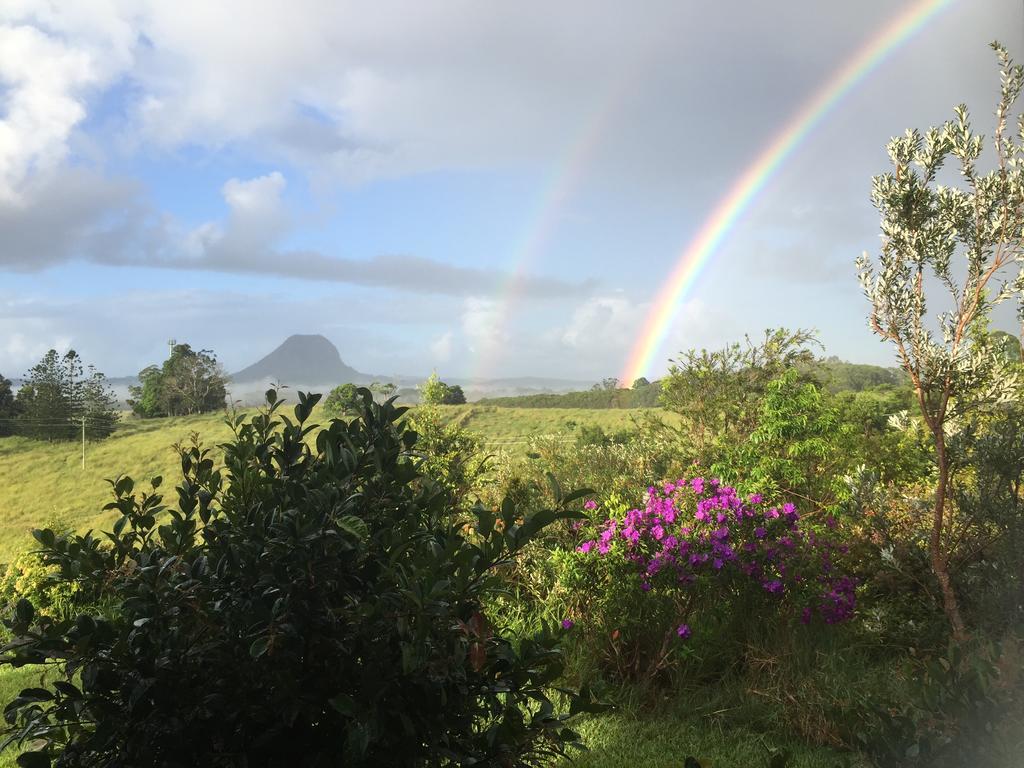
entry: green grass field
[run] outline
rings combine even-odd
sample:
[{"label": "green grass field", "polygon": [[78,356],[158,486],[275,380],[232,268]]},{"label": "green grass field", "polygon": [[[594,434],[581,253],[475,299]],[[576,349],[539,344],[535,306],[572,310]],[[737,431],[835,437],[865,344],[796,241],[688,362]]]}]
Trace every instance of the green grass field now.
[{"label": "green grass field", "polygon": [[[81,445],[77,443],[48,443],[18,437],[0,439],[0,563],[7,562],[31,544],[29,532],[33,528],[59,521],[77,529],[102,529],[112,517],[101,509],[110,498],[108,480],[125,473],[141,483],[159,474],[173,484],[181,474],[173,445],[197,432],[205,445],[213,447],[229,438],[230,432],[221,414],[194,417],[145,420],[127,418],[115,434],[107,440],[86,444],[86,468],[81,467]],[[573,431],[584,425],[599,426],[609,432],[628,428],[641,411],[581,409],[527,409],[471,405],[443,407],[449,418],[482,439],[488,449],[503,448],[512,453],[523,451],[530,437],[557,434],[573,440]]]}]

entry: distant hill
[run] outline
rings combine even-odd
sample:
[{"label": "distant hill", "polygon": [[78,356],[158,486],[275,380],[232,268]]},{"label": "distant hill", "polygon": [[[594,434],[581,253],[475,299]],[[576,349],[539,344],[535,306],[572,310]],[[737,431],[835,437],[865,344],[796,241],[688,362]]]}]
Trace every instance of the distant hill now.
[{"label": "distant hill", "polygon": [[343,362],[338,350],[331,341],[321,335],[294,335],[287,338],[281,345],[257,362],[230,376],[232,381],[238,384],[272,381],[288,385],[335,384],[346,382],[360,383],[369,381],[371,377],[360,373]]}]

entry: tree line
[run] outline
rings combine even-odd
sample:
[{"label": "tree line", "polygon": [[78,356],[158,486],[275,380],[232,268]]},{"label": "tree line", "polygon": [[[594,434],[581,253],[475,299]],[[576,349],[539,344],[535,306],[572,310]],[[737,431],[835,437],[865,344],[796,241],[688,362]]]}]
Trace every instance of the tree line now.
[{"label": "tree line", "polygon": [[108,437],[114,430],[118,421],[117,400],[103,373],[86,364],[74,349],[62,354],[52,348],[26,375],[22,384],[15,395],[11,381],[0,375],[0,436],[17,435],[43,440],[73,440],[84,434],[87,439],[96,440]]},{"label": "tree line", "polygon": [[[118,401],[104,374],[85,362],[75,350],[63,354],[51,349],[25,375],[16,393],[12,381],[0,374],[0,437],[16,435],[48,441],[77,440],[84,434],[88,440],[104,439],[114,432],[120,417]],[[151,365],[139,372],[139,385],[129,388],[130,396],[127,403],[135,415],[142,418],[200,414],[224,408],[227,394],[227,379],[212,350],[194,350],[187,343],[173,346],[170,357],[161,366]]]}]

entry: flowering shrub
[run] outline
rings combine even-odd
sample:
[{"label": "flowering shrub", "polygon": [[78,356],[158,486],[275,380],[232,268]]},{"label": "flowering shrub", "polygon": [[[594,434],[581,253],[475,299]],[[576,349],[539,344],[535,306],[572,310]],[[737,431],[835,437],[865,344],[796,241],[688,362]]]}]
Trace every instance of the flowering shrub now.
[{"label": "flowering shrub", "polygon": [[[606,519],[598,538],[584,542],[577,551],[607,555],[616,546],[623,548],[626,559],[636,565],[641,591],[650,591],[655,583],[666,588],[688,588],[704,577],[723,578],[739,575],[756,581],[765,592],[775,595],[794,594],[802,605],[801,620],[807,624],[816,612],[828,625],[849,619],[855,606],[855,579],[837,572],[833,563],[834,543],[829,539],[801,529],[794,504],[768,508],[758,493],[743,500],[733,488],[700,477],[648,489],[646,508],[629,510],[623,519]],[[697,497],[691,512],[686,503]],[[831,518],[826,525],[835,527]]]},{"label": "flowering shrub", "polygon": [[[617,602],[619,616],[595,616],[596,607],[603,603],[592,594],[575,604],[577,623],[591,615],[613,644],[607,657],[634,659],[630,672],[649,676],[666,667],[674,647],[700,634],[702,622],[720,627],[729,622],[749,625],[756,611],[767,609],[769,615],[798,617],[805,625],[817,620],[830,625],[850,619],[855,607],[856,580],[838,569],[834,559],[847,551],[828,534],[836,523],[829,517],[820,531],[802,525],[794,505],[768,506],[758,494],[743,499],[734,488],[699,477],[649,488],[644,507],[614,512],[584,531],[587,536],[572,555],[600,563],[601,574],[589,584],[628,593]],[[633,634],[627,650],[619,626]],[[596,503],[587,507],[596,512]]]}]

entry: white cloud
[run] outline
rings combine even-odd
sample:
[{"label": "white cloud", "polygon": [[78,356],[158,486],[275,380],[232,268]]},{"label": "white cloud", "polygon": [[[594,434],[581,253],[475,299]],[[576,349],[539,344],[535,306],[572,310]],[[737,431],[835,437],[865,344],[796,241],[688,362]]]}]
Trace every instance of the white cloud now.
[{"label": "white cloud", "polygon": [[286,180],[278,170],[269,174],[248,180],[231,179],[223,185],[222,192],[226,201],[236,214],[249,215],[276,215],[279,209],[281,194],[286,186]]},{"label": "white cloud", "polygon": [[469,351],[478,355],[489,355],[508,342],[508,335],[504,325],[504,318],[502,314],[503,304],[491,299],[479,297],[469,297],[464,301],[461,319],[461,326],[463,334],[467,340]]},{"label": "white cloud", "polygon": [[447,362],[451,359],[453,350],[453,333],[449,331],[443,334],[432,341],[430,345],[430,350],[435,361],[442,363]]},{"label": "white cloud", "polygon": [[634,337],[636,329],[642,319],[640,307],[623,297],[615,296],[598,296],[581,305],[575,310],[569,324],[559,333],[562,343],[575,349],[620,348]]},{"label": "white cloud", "polygon": [[71,348],[71,338],[58,332],[46,322],[0,319],[0,373],[7,378],[20,378],[34,365],[39,362],[49,349],[55,349],[62,353]]},{"label": "white cloud", "polygon": [[[226,259],[245,261],[252,253],[261,253],[273,248],[289,227],[289,218],[281,198],[286,186],[285,177],[277,170],[269,174],[246,180],[232,178],[223,185],[222,194],[231,211],[226,226],[217,230],[222,236],[210,244],[209,252]],[[204,227],[208,232],[215,223],[207,223]]]},{"label": "white cloud", "polygon": [[[742,3],[686,4],[664,0],[637,6],[569,0],[545,8],[543,15],[527,5],[491,5],[458,0],[415,4],[397,0],[368,4],[345,0],[297,0],[293,2],[92,0],[56,3],[43,0],[7,0],[0,11],[0,23],[9,39],[0,48],[0,78],[12,83],[19,111],[8,116],[20,147],[32,146],[27,163],[59,160],[66,152],[69,134],[87,112],[91,96],[122,78],[129,84],[123,131],[128,142],[174,148],[184,144],[218,150],[232,144],[268,158],[287,157],[314,174],[356,179],[438,168],[558,163],[587,140],[605,146],[587,161],[618,173],[645,174],[683,189],[702,176],[693,166],[720,172],[719,158],[678,149],[703,147],[710,132],[747,140],[746,118],[755,110],[770,129],[835,65],[836,51],[853,50],[893,16],[892,3],[882,0],[838,8],[806,0],[753,12]],[[992,1],[959,19],[956,34],[981,44],[1018,11]],[[990,60],[982,55],[966,64],[945,56],[935,62],[934,81],[952,87],[990,75]],[[950,101],[933,89],[911,88],[909,100]],[[720,41],[728,33],[733,54],[722,59]],[[906,72],[920,72],[913,62],[901,61]],[[765,35],[777,40],[777,46],[759,45]],[[713,103],[696,122],[693,111]],[[21,176],[25,169],[9,168],[8,175]],[[759,77],[775,88],[758,88]]]},{"label": "white cloud", "polygon": [[68,157],[71,134],[87,115],[89,98],[108,86],[130,66],[135,35],[129,22],[109,2],[42,3],[7,0],[0,9],[0,202],[18,202],[22,186],[31,174],[45,175],[58,167]]}]

